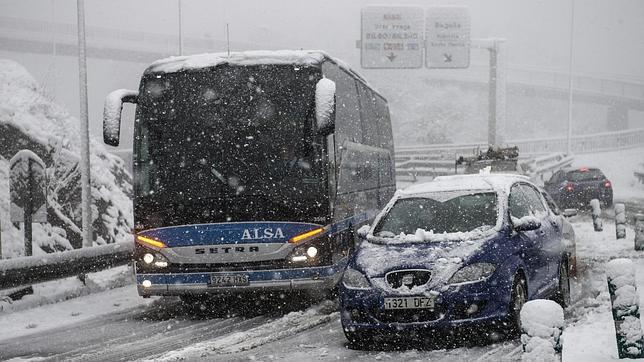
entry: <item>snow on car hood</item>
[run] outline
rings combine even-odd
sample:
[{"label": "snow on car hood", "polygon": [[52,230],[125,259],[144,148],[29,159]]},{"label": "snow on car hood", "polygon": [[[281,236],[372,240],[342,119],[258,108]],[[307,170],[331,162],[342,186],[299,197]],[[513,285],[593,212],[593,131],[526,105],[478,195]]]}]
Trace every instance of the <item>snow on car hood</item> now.
[{"label": "snow on car hood", "polygon": [[[491,233],[482,238],[473,240],[431,242],[433,243],[410,243],[380,244],[368,241],[364,241],[360,246],[355,262],[356,266],[365,273],[376,287],[387,290],[393,290],[384,280],[385,273],[393,270],[418,268],[431,270],[432,276],[428,284],[422,287],[425,292],[438,286],[443,286],[456,271],[462,267],[464,262],[480,250],[485,243],[494,238],[497,233]],[[402,288],[394,290],[400,293],[406,292],[413,293],[421,291],[416,287],[411,290],[401,290]]]},{"label": "snow on car hood", "polygon": [[465,232],[443,233],[436,233],[432,230],[428,231],[420,228],[413,234],[407,234],[401,233],[398,235],[391,235],[387,237],[380,236],[376,236],[371,233],[367,235],[367,239],[371,242],[378,244],[386,244],[390,245],[395,244],[423,243],[428,242],[465,241],[468,241],[482,239],[495,234],[500,227],[501,226],[484,225],[474,230]]}]

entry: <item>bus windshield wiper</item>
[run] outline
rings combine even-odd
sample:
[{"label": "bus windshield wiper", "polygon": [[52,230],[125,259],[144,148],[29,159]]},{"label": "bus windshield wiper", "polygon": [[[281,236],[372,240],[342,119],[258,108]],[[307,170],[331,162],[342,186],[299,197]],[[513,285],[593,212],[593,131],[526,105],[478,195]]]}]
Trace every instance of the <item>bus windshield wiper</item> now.
[{"label": "bus windshield wiper", "polygon": [[218,180],[222,182],[223,184],[228,185],[228,184],[225,177],[215,168],[214,169],[214,165],[212,166],[211,167],[211,174],[215,176]]}]

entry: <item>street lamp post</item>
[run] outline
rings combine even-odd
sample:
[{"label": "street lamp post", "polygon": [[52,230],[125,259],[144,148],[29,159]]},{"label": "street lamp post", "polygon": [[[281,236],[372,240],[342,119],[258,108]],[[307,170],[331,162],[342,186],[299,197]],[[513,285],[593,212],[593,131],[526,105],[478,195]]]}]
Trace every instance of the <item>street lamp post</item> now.
[{"label": "street lamp post", "polygon": [[570,155],[572,152],[572,146],[571,142],[572,134],[573,110],[573,70],[574,48],[574,31],[575,9],[575,0],[571,0],[570,42],[569,57],[569,90],[568,109],[567,132],[567,153]]},{"label": "street lamp post", "polygon": [[183,55],[183,46],[182,25],[182,1],[178,0],[178,20],[179,50],[179,55]]},{"label": "street lamp post", "polygon": [[80,151],[81,155],[80,165],[81,175],[81,205],[82,223],[83,247],[91,247],[93,243],[93,236],[91,214],[90,164],[89,143],[88,99],[87,98],[87,77],[86,54],[85,29],[84,0],[77,0],[78,36],[79,87],[80,101],[80,131],[81,147]]}]

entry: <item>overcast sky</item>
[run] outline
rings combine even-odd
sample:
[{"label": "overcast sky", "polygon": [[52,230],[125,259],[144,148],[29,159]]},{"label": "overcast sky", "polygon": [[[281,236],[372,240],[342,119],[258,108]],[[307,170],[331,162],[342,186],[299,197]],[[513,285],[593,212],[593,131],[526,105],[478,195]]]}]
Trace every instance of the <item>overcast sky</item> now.
[{"label": "overcast sky", "polygon": [[[225,39],[225,24],[230,23],[232,42],[254,43],[258,48],[318,48],[344,59],[355,66],[359,66],[359,53],[354,44],[360,36],[360,10],[363,6],[373,4],[430,6],[435,5],[466,5],[472,10],[472,38],[503,37],[508,39],[509,65],[567,71],[569,55],[571,7],[571,0],[437,0],[433,1],[411,0],[382,1],[356,0],[331,0],[315,1],[293,0],[182,0],[184,36]],[[622,75],[644,78],[644,0],[576,0],[575,23],[575,69],[579,74]],[[136,30],[157,33],[176,34],[178,26],[177,16],[178,0],[86,0],[87,25]],[[76,20],[76,0],[0,0],[0,16],[28,18],[74,24]]]}]

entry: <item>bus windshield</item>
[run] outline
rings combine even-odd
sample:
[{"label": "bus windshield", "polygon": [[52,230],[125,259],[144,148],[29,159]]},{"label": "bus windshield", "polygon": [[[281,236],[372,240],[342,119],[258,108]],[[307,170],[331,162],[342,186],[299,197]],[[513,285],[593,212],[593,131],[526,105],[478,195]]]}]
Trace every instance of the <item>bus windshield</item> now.
[{"label": "bus windshield", "polygon": [[213,68],[163,74],[149,74],[143,78],[140,91],[137,125],[135,174],[137,196],[163,202],[183,202],[187,200],[255,196],[267,198],[304,198],[316,196],[325,184],[322,146],[316,143],[314,115],[315,84],[321,76],[319,68],[288,65],[269,65],[241,66],[224,65]]}]

